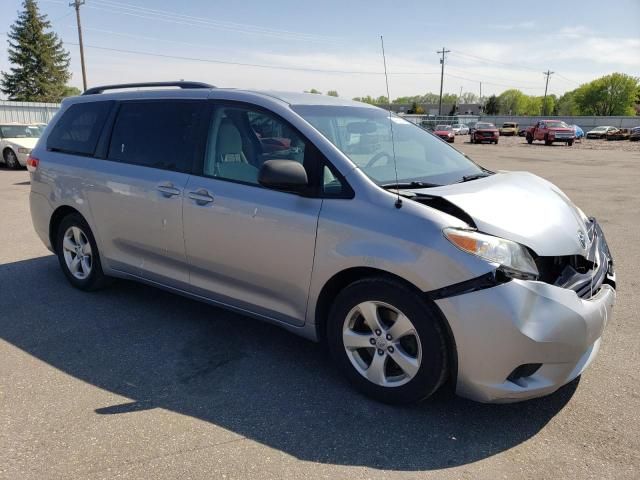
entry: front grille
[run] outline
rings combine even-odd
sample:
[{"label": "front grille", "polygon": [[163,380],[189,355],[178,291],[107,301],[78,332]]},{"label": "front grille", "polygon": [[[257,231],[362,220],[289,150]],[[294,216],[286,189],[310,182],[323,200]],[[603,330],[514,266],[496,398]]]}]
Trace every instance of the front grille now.
[{"label": "front grille", "polygon": [[495,135],[491,132],[482,132],[482,136],[485,137],[492,137]]},{"label": "front grille", "polygon": [[590,246],[585,256],[576,255],[556,257],[538,257],[536,261],[540,274],[540,280],[565,288],[574,290],[580,298],[588,299],[596,294],[605,282],[615,288],[615,280],[613,260],[603,233],[595,219],[591,219],[587,229],[587,235]]}]

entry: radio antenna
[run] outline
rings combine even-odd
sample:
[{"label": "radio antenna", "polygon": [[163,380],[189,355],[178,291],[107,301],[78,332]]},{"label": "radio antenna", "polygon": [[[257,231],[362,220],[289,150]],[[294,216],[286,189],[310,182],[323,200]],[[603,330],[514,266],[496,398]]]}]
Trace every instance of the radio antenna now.
[{"label": "radio antenna", "polygon": [[394,206],[398,209],[402,207],[402,202],[399,191],[398,186],[398,175],[396,159],[395,148],[392,113],[391,108],[391,103],[389,91],[389,86],[387,70],[383,36],[380,36],[384,69],[384,73],[385,77],[388,107],[388,114],[390,129],[394,170],[395,174],[396,186],[397,199]]}]

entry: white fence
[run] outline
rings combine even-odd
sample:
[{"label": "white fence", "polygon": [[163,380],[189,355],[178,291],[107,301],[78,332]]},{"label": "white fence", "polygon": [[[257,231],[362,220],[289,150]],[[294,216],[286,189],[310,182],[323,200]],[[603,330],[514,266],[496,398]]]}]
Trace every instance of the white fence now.
[{"label": "white fence", "polygon": [[0,100],[0,122],[7,123],[48,123],[60,107],[60,104],[52,103],[24,102],[6,101]]}]

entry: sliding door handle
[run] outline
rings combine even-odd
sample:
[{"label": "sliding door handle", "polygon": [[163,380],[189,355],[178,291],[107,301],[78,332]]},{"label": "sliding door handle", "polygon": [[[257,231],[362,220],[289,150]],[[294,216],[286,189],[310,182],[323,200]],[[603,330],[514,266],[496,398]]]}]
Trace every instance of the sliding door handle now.
[{"label": "sliding door handle", "polygon": [[189,192],[188,197],[193,200],[199,205],[205,205],[213,202],[215,200],[208,191],[204,189],[198,189],[200,190]]},{"label": "sliding door handle", "polygon": [[167,183],[165,184],[161,184],[156,187],[159,192],[164,196],[167,197],[171,197],[176,196],[181,194],[181,190],[176,188],[171,183]]}]

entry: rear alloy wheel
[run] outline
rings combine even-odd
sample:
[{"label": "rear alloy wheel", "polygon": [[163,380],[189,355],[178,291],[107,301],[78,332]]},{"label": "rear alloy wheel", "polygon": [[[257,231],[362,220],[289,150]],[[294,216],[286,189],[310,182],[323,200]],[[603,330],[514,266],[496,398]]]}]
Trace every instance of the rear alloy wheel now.
[{"label": "rear alloy wheel", "polygon": [[5,163],[5,164],[8,169],[15,169],[19,168],[20,165],[17,157],[14,151],[10,149],[6,149],[3,156]]},{"label": "rear alloy wheel", "polygon": [[97,246],[93,235],[87,223],[80,214],[74,213],[65,217],[59,225],[56,240],[56,250],[61,268],[72,285],[82,290],[89,291],[98,289],[108,283],[109,278],[104,275],[101,265]]},{"label": "rear alloy wheel", "polygon": [[533,139],[531,135],[527,135],[526,138],[526,140],[528,144],[532,144],[533,143]]},{"label": "rear alloy wheel", "polygon": [[394,404],[415,402],[426,398],[436,391],[445,380],[447,369],[447,347],[437,314],[418,294],[400,282],[384,278],[372,278],[358,281],[350,285],[338,295],[331,311],[327,332],[328,343],[333,358],[342,371],[356,387],[364,393],[382,402]]}]

